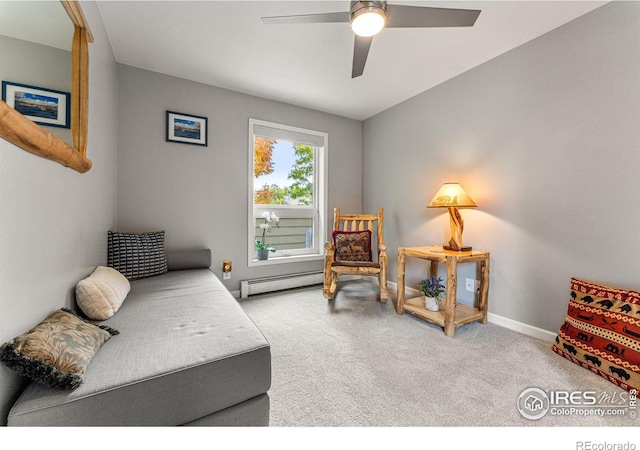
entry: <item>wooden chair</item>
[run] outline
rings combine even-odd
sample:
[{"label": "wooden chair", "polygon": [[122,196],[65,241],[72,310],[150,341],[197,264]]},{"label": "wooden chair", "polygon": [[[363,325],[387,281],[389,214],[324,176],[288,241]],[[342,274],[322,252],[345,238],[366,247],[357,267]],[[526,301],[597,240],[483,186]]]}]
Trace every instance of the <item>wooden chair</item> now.
[{"label": "wooden chair", "polygon": [[[324,284],[323,295],[330,300],[334,298],[337,290],[339,275],[355,275],[378,276],[381,302],[385,303],[388,297],[387,284],[387,264],[386,245],[384,241],[384,226],[383,222],[384,212],[382,208],[378,209],[378,215],[364,214],[341,214],[340,208],[334,208],[334,214],[333,231],[362,231],[367,230],[371,231],[371,252],[377,254],[377,261],[335,261],[336,248],[333,242],[326,242],[324,246],[325,250]],[[372,247],[377,242],[377,251]]]}]

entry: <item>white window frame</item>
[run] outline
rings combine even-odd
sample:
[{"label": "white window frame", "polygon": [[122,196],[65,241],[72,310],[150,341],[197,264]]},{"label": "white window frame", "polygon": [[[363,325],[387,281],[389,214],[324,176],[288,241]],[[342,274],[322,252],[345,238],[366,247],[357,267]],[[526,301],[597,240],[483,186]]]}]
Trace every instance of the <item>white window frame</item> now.
[{"label": "white window frame", "polygon": [[[248,241],[248,267],[290,263],[298,263],[304,261],[320,260],[324,258],[324,238],[326,234],[328,185],[327,180],[328,152],[328,133],[312,130],[250,118],[249,123],[248,156],[248,227],[247,231]],[[280,134],[291,134],[291,141],[296,142],[295,135],[305,134],[323,139],[324,145],[313,145],[317,150],[314,154],[314,205],[306,206],[254,205],[254,139],[256,126],[277,129]],[[287,250],[272,252],[267,260],[257,260],[254,234],[256,219],[261,217],[263,211],[271,211],[281,218],[293,217],[300,218],[308,217],[314,219],[313,249]],[[278,139],[286,139],[282,137]]]}]

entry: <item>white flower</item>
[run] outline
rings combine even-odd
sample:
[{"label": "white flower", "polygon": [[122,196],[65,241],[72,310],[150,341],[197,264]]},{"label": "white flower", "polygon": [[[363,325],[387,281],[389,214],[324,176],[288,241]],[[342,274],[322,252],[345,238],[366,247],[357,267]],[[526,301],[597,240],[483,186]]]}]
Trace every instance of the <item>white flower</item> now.
[{"label": "white flower", "polygon": [[265,222],[269,222],[274,221],[278,222],[280,220],[278,216],[275,213],[266,211],[262,214],[263,219],[264,217]]},{"label": "white flower", "polygon": [[270,229],[271,226],[270,225],[265,223],[266,224],[260,224],[260,228],[263,229]]}]

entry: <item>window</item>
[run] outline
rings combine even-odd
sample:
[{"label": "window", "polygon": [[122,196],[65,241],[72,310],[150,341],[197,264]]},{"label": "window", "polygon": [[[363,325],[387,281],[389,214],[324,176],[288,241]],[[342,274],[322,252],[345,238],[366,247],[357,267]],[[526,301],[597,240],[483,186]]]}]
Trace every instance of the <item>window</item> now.
[{"label": "window", "polygon": [[[249,249],[248,260],[249,266],[283,263],[322,258],[326,203],[326,167],[328,134],[254,119],[249,119],[249,218],[248,235]],[[256,241],[273,250],[266,261],[257,259]]]}]

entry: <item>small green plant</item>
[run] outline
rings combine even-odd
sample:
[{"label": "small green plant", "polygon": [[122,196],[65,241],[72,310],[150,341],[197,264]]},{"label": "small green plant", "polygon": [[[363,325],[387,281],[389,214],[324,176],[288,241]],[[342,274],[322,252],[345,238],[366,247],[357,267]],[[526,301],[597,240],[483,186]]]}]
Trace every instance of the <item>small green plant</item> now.
[{"label": "small green plant", "polygon": [[446,288],[441,277],[437,277],[433,275],[428,279],[420,281],[418,285],[419,289],[425,296],[430,297],[438,297],[446,292]]},{"label": "small green plant", "polygon": [[262,250],[266,250],[271,252],[275,252],[276,251],[275,248],[271,247],[266,247],[261,241],[257,240],[256,241],[256,248]]}]

